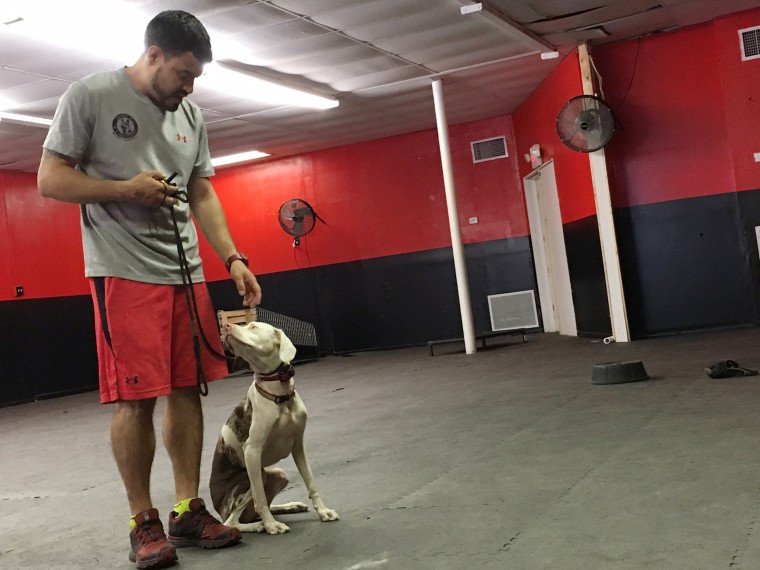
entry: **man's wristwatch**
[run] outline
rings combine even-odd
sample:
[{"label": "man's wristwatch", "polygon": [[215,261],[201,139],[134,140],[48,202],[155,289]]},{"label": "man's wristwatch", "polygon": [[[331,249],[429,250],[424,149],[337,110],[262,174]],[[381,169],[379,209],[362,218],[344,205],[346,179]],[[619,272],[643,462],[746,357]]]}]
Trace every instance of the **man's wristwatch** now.
[{"label": "man's wristwatch", "polygon": [[229,272],[231,268],[232,263],[238,260],[243,262],[247,268],[249,265],[249,259],[245,254],[240,252],[236,252],[229,257],[226,261],[225,264],[228,271]]}]

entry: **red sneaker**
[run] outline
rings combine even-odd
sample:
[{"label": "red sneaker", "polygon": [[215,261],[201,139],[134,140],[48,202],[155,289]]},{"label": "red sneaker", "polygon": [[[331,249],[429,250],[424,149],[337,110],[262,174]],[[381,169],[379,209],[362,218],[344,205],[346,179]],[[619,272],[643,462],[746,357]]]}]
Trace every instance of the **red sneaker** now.
[{"label": "red sneaker", "polygon": [[169,518],[169,531],[168,540],[177,548],[196,546],[203,548],[221,548],[234,545],[241,541],[242,535],[238,529],[226,526],[219,521],[208,512],[202,499],[195,498],[189,503],[190,510],[179,516],[173,510]]},{"label": "red sneaker", "polygon": [[137,568],[144,569],[155,569],[173,566],[178,559],[175,548],[167,539],[157,509],[153,508],[138,514],[134,517],[137,525],[130,533],[131,549],[129,555],[129,560],[136,563]]}]

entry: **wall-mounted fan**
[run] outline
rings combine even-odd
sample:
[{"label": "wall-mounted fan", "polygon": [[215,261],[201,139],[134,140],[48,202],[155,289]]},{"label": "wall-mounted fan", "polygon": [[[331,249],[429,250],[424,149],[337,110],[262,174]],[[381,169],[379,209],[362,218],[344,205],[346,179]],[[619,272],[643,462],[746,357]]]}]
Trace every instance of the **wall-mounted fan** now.
[{"label": "wall-mounted fan", "polygon": [[612,111],[607,103],[601,98],[591,95],[582,95],[570,99],[559,112],[556,121],[556,130],[563,143],[572,149],[581,152],[593,152],[601,149],[609,142],[615,132],[616,122]]},{"label": "wall-mounted fan", "polygon": [[278,219],[281,226],[285,232],[294,237],[293,245],[296,246],[300,245],[300,238],[311,232],[314,228],[317,219],[323,221],[316,213],[311,205],[304,200],[300,199],[291,199],[283,203],[278,212]]}]

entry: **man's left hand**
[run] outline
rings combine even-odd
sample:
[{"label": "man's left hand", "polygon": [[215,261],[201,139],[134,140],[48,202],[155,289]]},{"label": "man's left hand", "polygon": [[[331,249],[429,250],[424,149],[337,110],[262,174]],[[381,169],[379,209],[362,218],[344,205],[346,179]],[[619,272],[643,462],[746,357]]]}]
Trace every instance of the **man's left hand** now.
[{"label": "man's left hand", "polygon": [[237,261],[230,266],[230,274],[237,288],[238,292],[243,298],[243,305],[249,307],[253,307],[260,304],[262,295],[261,289],[255,276],[244,263]]}]

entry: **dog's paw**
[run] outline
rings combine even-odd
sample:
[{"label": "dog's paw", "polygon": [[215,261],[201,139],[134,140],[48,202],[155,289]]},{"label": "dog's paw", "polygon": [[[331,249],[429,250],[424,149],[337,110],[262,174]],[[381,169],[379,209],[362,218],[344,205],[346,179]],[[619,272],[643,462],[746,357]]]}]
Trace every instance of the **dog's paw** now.
[{"label": "dog's paw", "polygon": [[261,523],[263,528],[257,532],[265,532],[271,535],[279,534],[283,534],[289,532],[290,528],[286,525],[278,521],[274,521],[273,523]]},{"label": "dog's paw", "polygon": [[317,510],[318,516],[322,522],[326,522],[339,520],[339,517],[336,511],[325,507]]},{"label": "dog's paw", "polygon": [[288,514],[299,513],[308,511],[309,507],[305,503],[301,502],[291,502],[278,505],[270,505],[270,511],[274,514]]}]

